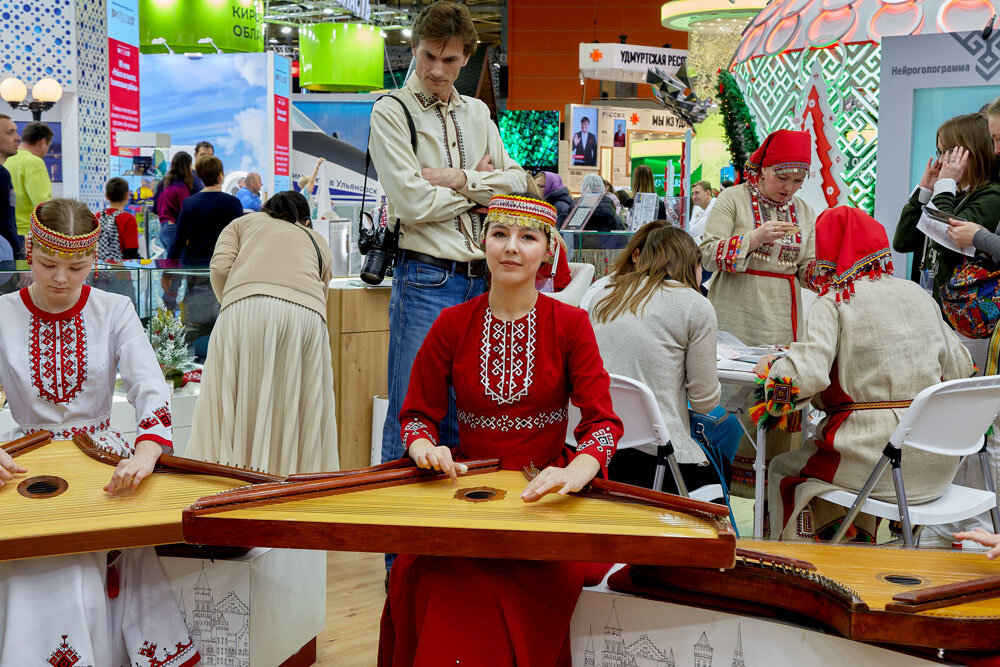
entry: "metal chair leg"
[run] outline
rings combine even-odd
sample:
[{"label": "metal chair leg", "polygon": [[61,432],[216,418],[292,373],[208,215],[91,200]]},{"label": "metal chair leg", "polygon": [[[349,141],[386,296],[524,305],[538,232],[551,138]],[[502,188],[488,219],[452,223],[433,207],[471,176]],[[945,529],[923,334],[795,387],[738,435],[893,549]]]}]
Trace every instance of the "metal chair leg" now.
[{"label": "metal chair leg", "polygon": [[[985,488],[992,493],[996,494],[995,486],[992,474],[987,447],[987,438],[985,435],[983,445],[978,454],[979,456]],[[995,533],[1000,533],[1000,506],[995,502],[990,511],[993,527]]]},{"label": "metal chair leg", "polygon": [[890,448],[898,452],[891,445],[887,445],[886,449],[883,456],[878,462],[842,521],[840,527],[831,541],[835,543],[842,541],[848,530],[860,511],[860,508],[867,499],[875,485],[879,480],[885,469],[891,462],[892,457],[888,451]]},{"label": "metal chair leg", "polygon": [[892,460],[892,473],[894,486],[897,499],[897,504],[901,519],[903,540],[906,546],[914,546],[914,536],[909,515],[900,463],[900,459],[898,449],[896,458]]},{"label": "metal chair leg", "polygon": [[657,451],[657,465],[654,480],[654,489],[662,492],[665,475],[665,471],[669,467],[679,495],[686,497],[690,497],[683,479],[679,465],[676,460],[672,443],[668,441],[666,444],[658,446]]}]

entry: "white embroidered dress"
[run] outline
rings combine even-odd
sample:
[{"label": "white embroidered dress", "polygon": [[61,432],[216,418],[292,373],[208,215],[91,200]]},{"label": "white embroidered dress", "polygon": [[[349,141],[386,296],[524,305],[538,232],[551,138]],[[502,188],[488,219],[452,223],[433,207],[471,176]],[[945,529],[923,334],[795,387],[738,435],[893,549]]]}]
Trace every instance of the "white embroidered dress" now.
[{"label": "white embroidered dress", "polygon": [[[103,449],[130,457],[135,447],[109,425],[116,376],[119,372],[137,416],[137,441],[150,440],[171,450],[170,394],[145,333],[128,298],[84,286],[78,304],[64,313],[47,313],[34,306],[27,289],[0,297],[0,380],[18,428],[0,436],[0,443],[40,430],[53,430],[56,439],[71,439],[74,433],[87,433]],[[118,595],[110,600],[106,589],[107,553],[101,552],[0,563],[0,667],[53,664],[80,667],[185,667],[196,664],[200,658],[186,631],[176,603],[153,548],[126,550],[116,561],[121,580]],[[6,494],[16,493],[16,485],[8,484],[0,490],[0,503]]]}]

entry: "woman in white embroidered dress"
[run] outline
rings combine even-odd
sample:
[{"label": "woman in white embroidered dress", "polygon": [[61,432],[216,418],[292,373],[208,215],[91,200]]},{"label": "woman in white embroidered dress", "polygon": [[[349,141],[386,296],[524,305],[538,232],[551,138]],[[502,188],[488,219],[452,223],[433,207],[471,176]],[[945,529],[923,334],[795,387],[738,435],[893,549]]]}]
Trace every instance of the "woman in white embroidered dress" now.
[{"label": "woman in white embroidered dress", "polygon": [[[26,246],[34,284],[0,298],[0,379],[18,428],[0,436],[0,443],[42,430],[52,431],[57,439],[70,439],[76,433],[88,433],[99,447],[127,457],[119,463],[104,489],[108,494],[128,495],[151,473],[162,451],[172,451],[169,393],[152,349],[129,299],[83,285],[92,268],[99,231],[98,221],[83,203],[66,199],[56,199],[40,204],[33,213]],[[80,664],[97,667],[160,664],[181,667],[197,664],[200,658],[186,631],[176,603],[154,550],[149,548],[111,553],[101,552],[0,563],[0,667],[40,665],[74,651]],[[137,416],[137,436],[133,445],[109,425],[116,376],[119,372]],[[29,471],[0,449],[0,502],[16,490],[17,480]],[[120,584],[112,599],[105,589],[105,575],[112,567],[118,571]]]},{"label": "woman in white embroidered dress", "polygon": [[[808,287],[815,272],[814,228],[815,214],[809,205],[794,195],[802,186],[811,164],[812,140],[807,132],[779,130],[768,136],[747,162],[745,183],[723,191],[717,199],[708,218],[700,246],[703,266],[714,273],[709,285],[708,297],[715,308],[718,320],[718,330],[731,333],[748,345],[786,345],[801,338],[804,325],[800,285]],[[744,442],[733,461],[733,493],[752,497],[755,480],[753,450]],[[768,438],[768,457],[790,450],[793,441],[786,433],[775,433]],[[732,388],[723,390],[722,403],[727,403]]]}]

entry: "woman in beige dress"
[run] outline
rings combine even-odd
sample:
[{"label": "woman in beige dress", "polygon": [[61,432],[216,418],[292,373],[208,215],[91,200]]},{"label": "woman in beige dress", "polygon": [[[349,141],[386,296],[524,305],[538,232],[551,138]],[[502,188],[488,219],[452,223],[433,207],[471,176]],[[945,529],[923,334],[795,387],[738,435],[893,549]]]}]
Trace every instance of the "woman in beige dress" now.
[{"label": "woman in beige dress", "polygon": [[219,236],[211,262],[211,283],[222,309],[211,336],[200,397],[196,406],[188,457],[258,470],[281,475],[339,469],[334,410],[333,378],[326,315],[326,301],[332,266],[332,253],[321,235],[304,227],[310,218],[308,205],[301,193],[280,192],[266,202],[261,211],[233,220]]},{"label": "woman in beige dress", "polygon": [[[726,189],[719,195],[708,218],[700,246],[703,267],[715,274],[710,282],[708,298],[716,309],[719,331],[730,332],[748,345],[787,345],[800,338],[803,326],[801,285],[808,286],[815,269],[814,231],[815,214],[810,206],[795,195],[803,183],[811,164],[811,136],[806,132],[778,130],[767,137],[747,163],[745,183]],[[753,498],[755,478],[753,449],[744,441],[733,462],[733,493]],[[768,454],[772,456],[790,449],[794,440],[788,433],[776,433],[768,438]],[[724,391],[723,404],[729,398]]]}]

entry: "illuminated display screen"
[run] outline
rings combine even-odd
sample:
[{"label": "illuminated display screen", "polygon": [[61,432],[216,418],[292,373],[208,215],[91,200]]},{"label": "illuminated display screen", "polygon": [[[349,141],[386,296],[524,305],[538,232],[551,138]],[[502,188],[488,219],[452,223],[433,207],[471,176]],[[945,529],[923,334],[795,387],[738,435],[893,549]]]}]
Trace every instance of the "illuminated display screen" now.
[{"label": "illuminated display screen", "polygon": [[528,171],[541,169],[558,170],[559,111],[531,111],[513,110],[499,112],[499,129],[505,148],[512,158]]}]

